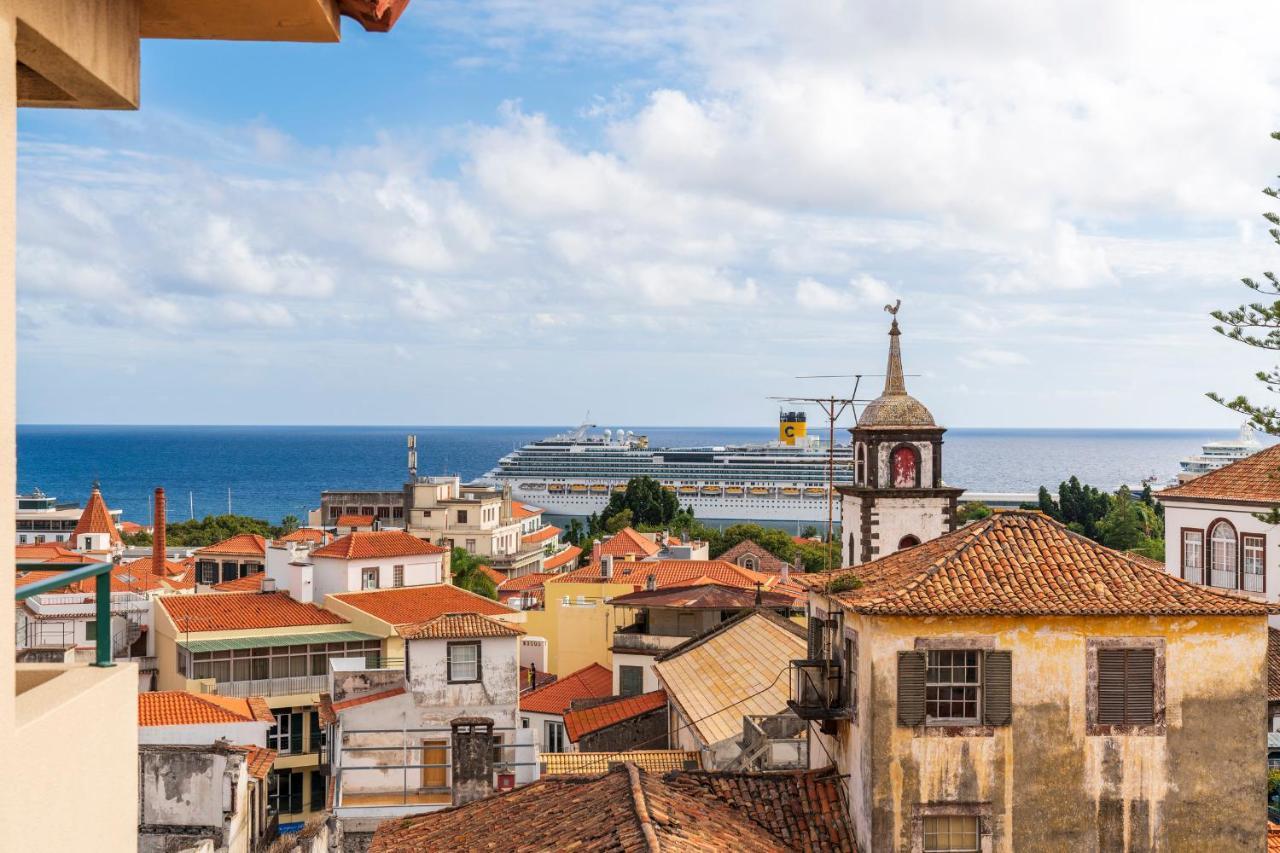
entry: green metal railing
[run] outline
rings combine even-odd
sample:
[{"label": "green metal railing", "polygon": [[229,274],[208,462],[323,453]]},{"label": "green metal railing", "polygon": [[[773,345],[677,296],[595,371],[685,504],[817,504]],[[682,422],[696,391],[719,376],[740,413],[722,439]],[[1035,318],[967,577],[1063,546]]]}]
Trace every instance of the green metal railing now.
[{"label": "green metal railing", "polygon": [[114,667],[110,632],[111,618],[111,599],[110,574],[114,564],[105,562],[88,564],[64,570],[58,570],[57,565],[35,561],[17,561],[18,571],[57,571],[56,575],[24,586],[16,590],[15,597],[19,602],[40,594],[56,591],[76,582],[95,577],[95,616],[98,636],[95,640],[95,660],[92,666],[103,667]]}]

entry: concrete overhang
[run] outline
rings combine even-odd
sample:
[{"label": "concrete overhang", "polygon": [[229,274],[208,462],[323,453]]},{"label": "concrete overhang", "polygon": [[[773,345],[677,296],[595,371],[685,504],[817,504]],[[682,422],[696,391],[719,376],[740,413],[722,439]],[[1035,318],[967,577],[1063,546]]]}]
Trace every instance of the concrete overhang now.
[{"label": "concrete overhang", "polygon": [[340,35],[338,0],[141,0],[140,35],[145,38],[317,42],[337,42]]}]

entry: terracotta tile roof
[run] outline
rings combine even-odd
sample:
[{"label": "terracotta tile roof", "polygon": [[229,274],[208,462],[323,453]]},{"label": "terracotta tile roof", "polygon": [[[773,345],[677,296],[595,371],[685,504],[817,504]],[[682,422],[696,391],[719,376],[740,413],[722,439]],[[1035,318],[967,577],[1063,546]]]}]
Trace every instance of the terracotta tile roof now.
[{"label": "terracotta tile roof", "polygon": [[426,542],[404,531],[360,531],[350,533],[325,546],[312,551],[312,557],[328,557],[348,560],[386,558],[405,556],[444,554],[447,549]]},{"label": "terracotta tile roof", "polygon": [[1161,500],[1174,499],[1274,504],[1280,502],[1280,445],[1274,445],[1221,468],[1201,475],[1185,483],[1157,492],[1155,496]]},{"label": "terracotta tile roof", "polygon": [[720,560],[657,560],[653,561],[614,561],[612,578],[606,580],[600,575],[598,566],[590,565],[557,576],[547,581],[551,583],[563,582],[632,584],[635,592],[645,588],[649,575],[654,577],[657,588],[694,585],[698,583],[716,583],[754,590],[758,581],[763,589],[798,596],[802,591],[792,583],[783,584],[780,575],[757,572]]},{"label": "terracotta tile roof", "polygon": [[774,853],[817,850],[844,853],[857,851],[840,778],[829,770],[751,775],[676,771],[659,777],[628,763],[598,776],[556,776],[469,804],[415,817],[385,820],[376,831],[368,853],[406,853],[425,850],[490,851],[499,847],[508,853],[523,853],[570,848],[581,853],[660,853],[734,850],[743,853]]},{"label": "terracotta tile roof", "polygon": [[243,533],[234,535],[222,541],[196,550],[197,557],[216,556],[253,556],[265,558],[266,546],[264,537],[256,534]]},{"label": "terracotta tile roof", "polygon": [[159,597],[158,601],[181,631],[199,632],[260,629],[313,625],[350,624],[344,619],[315,605],[298,602],[284,592],[241,595],[211,594],[168,596]]},{"label": "terracotta tile roof", "polygon": [[599,774],[607,772],[615,765],[630,762],[646,772],[659,774],[675,771],[701,769],[700,753],[696,751],[674,750],[637,750],[621,752],[584,752],[542,753],[539,760],[546,763],[545,775],[568,775]]},{"label": "terracotta tile roof", "polygon": [[834,595],[843,605],[860,612],[885,615],[1265,615],[1276,606],[1186,582],[1128,554],[1111,550],[1078,534],[1039,512],[1007,510],[925,543],[852,569],[795,576],[796,583],[819,591],[835,578],[852,574],[863,582],[861,587]]},{"label": "terracotta tile roof", "polygon": [[[190,572],[190,566],[162,558],[158,571],[155,565],[154,555],[147,555],[122,565],[129,567],[131,571],[144,574],[150,574],[167,578],[178,578],[185,577]],[[193,580],[188,586],[194,586]]]},{"label": "terracotta tile roof", "polygon": [[606,697],[612,695],[613,674],[611,670],[597,663],[593,663],[551,683],[520,696],[519,710],[537,713],[563,715],[574,700]]},{"label": "terracotta tile roof", "polygon": [[427,621],[411,625],[402,625],[397,628],[397,634],[406,639],[460,639],[502,637],[515,637],[524,635],[525,631],[509,624],[475,613],[447,613]]},{"label": "terracotta tile roof", "polygon": [[602,543],[601,553],[619,558],[632,557],[642,558],[652,556],[658,553],[661,549],[655,542],[630,527],[626,527]]},{"label": "terracotta tile roof", "polygon": [[262,722],[273,726],[276,720],[264,700],[258,697],[244,698],[220,696],[209,694],[194,694],[183,691],[142,692],[138,696],[138,721],[140,726],[175,726],[226,723]]},{"label": "terracotta tile roof", "polygon": [[540,588],[546,580],[554,576],[552,573],[542,572],[544,573],[531,573],[511,578],[505,578],[499,585],[499,594],[504,595],[514,592],[518,593],[527,589]]},{"label": "terracotta tile roof", "polygon": [[333,722],[337,720],[336,713],[345,710],[407,693],[405,687],[400,686],[389,689],[356,697],[338,702],[333,702],[329,698],[328,705],[331,713],[335,714]]},{"label": "terracotta tile roof", "polygon": [[1280,853],[1280,824],[1269,820],[1267,830],[1266,849],[1267,853]]},{"label": "terracotta tile roof", "polygon": [[326,544],[332,541],[334,537],[332,533],[315,528],[299,528],[275,540],[277,543],[296,542],[307,542],[317,544]]},{"label": "terracotta tile roof", "polygon": [[375,518],[373,515],[366,515],[355,514],[351,515],[341,515],[337,520],[335,526],[340,527],[368,527],[373,525]]},{"label": "terracotta tile roof", "polygon": [[234,748],[247,753],[246,761],[249,774],[254,778],[261,780],[266,778],[272,769],[277,752],[274,750],[253,745],[246,746],[235,746]]},{"label": "terracotta tile roof", "polygon": [[556,538],[561,534],[561,529],[553,525],[547,525],[531,533],[521,537],[521,541],[525,544],[539,544]]},{"label": "terracotta tile roof", "polygon": [[[145,571],[139,571],[134,568],[136,562],[118,565],[110,571],[111,592],[181,591],[195,588],[193,582],[174,578],[162,578]],[[58,575],[64,574],[66,570],[33,570],[19,573],[15,580],[15,586],[20,587]],[[59,594],[79,593],[86,595],[86,601],[92,601],[96,590],[96,577],[72,583],[59,590]],[[61,559],[44,561],[50,565],[59,564]]]},{"label": "terracotta tile roof", "polygon": [[476,567],[480,572],[491,579],[496,585],[500,585],[507,580],[507,576],[503,573],[487,565],[480,565]]},{"label": "terracotta tile roof", "polygon": [[19,544],[15,546],[15,559],[22,561],[41,561],[48,562],[56,560],[61,562],[64,557],[69,563],[72,559],[87,562],[97,562],[96,558],[81,554],[59,543],[40,543],[38,544]]},{"label": "terracotta tile roof", "polygon": [[582,548],[575,546],[568,546],[550,557],[545,559],[543,563],[543,569],[549,572],[571,564],[577,560],[582,553]]},{"label": "terracotta tile roof", "polygon": [[330,725],[337,722],[337,716],[334,711],[331,696],[328,692],[319,694],[318,711],[318,718],[320,723],[324,725]]},{"label": "terracotta tile roof", "polygon": [[472,593],[450,584],[433,584],[420,586],[336,594],[332,597],[392,625],[398,626],[424,622],[446,613],[472,612],[492,616],[507,615],[516,612],[492,599]]},{"label": "terracotta tile roof", "polygon": [[[66,570],[26,570],[17,572],[15,579],[15,589],[64,574]],[[80,591],[80,584],[74,584],[74,591]]]},{"label": "terracotta tile roof", "polygon": [[743,715],[770,715],[786,713],[790,691],[788,672],[791,660],[806,657],[807,645],[804,628],[765,609],[744,612],[656,657],[654,673],[701,742],[706,746],[741,736]]},{"label": "terracotta tile roof", "polygon": [[545,510],[541,508],[534,507],[517,501],[512,501],[512,516],[516,519],[524,519],[543,514]]},{"label": "terracotta tile roof", "polygon": [[1280,629],[1268,628],[1267,670],[1268,701],[1280,701]]},{"label": "terracotta tile roof", "polygon": [[527,695],[537,689],[557,680],[557,676],[552,673],[532,669],[525,666],[520,666],[520,688],[522,696]]},{"label": "terracotta tile roof", "polygon": [[[643,590],[615,597],[610,600],[610,604],[616,606],[722,610],[751,608],[756,606],[756,594],[755,590],[709,582],[694,585],[666,587],[651,591]],[[760,597],[762,606],[776,608],[798,606],[795,597],[788,594],[761,590]]]},{"label": "terracotta tile roof", "polygon": [[658,710],[666,706],[668,698],[665,690],[658,690],[647,693],[623,698],[582,709],[566,711],[563,716],[566,733],[570,741],[576,743],[581,737],[643,714]]},{"label": "terracotta tile roof", "polygon": [[92,489],[91,494],[71,536],[70,541],[74,543],[79,542],[79,535],[94,533],[109,533],[109,540],[112,545],[123,544],[120,534],[107,508],[96,483]]},{"label": "terracotta tile roof", "polygon": [[[151,557],[150,556],[119,565],[111,571],[112,591],[131,591],[140,592],[156,590],[183,591],[195,589],[195,579],[186,576],[190,573],[188,568],[168,561],[164,563],[166,574],[162,576],[153,572]],[[87,585],[92,591],[92,583]]]},{"label": "terracotta tile roof", "polygon": [[749,556],[754,556],[757,560],[757,571],[777,573],[790,566],[787,561],[780,559],[770,552],[750,539],[745,539],[718,556],[718,559],[741,565],[741,560]]},{"label": "terracotta tile roof", "polygon": [[266,576],[265,572],[258,572],[231,580],[225,581],[212,585],[211,590],[218,592],[261,592],[262,581]]},{"label": "terracotta tile roof", "polygon": [[142,532],[148,529],[137,523],[129,521],[121,521],[120,528],[122,534],[134,534]]}]

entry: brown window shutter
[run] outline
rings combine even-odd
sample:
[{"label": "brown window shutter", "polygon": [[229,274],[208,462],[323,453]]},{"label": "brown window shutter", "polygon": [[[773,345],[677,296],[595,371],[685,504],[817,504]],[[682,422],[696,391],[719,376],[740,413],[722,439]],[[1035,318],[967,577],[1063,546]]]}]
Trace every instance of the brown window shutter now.
[{"label": "brown window shutter", "polygon": [[1125,689],[1125,723],[1131,725],[1149,725],[1154,723],[1154,650],[1150,648],[1132,648],[1127,650]]},{"label": "brown window shutter", "polygon": [[818,660],[823,658],[823,635],[825,627],[825,620],[811,616],[807,621],[808,651],[808,660]]},{"label": "brown window shutter", "polygon": [[984,721],[987,725],[998,726],[1008,725],[1011,721],[1012,712],[1011,691],[1011,651],[1003,650],[985,651],[983,673],[983,687]]},{"label": "brown window shutter", "polygon": [[1097,723],[1101,725],[1123,725],[1125,721],[1126,675],[1126,649],[1098,649],[1097,654]]},{"label": "brown window shutter", "polygon": [[898,724],[906,726],[915,726],[925,723],[925,699],[926,657],[924,653],[919,651],[899,651],[898,656],[897,708]]}]

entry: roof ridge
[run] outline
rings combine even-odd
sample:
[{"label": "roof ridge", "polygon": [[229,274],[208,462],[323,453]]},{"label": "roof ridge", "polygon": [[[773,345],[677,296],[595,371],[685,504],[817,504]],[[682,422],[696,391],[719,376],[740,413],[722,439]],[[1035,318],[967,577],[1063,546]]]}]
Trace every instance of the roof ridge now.
[{"label": "roof ridge", "polygon": [[[939,556],[924,570],[914,573],[908,581],[866,602],[885,603],[911,592],[935,575],[955,557],[966,552],[977,542],[981,533],[991,529],[998,514],[994,513],[986,518],[952,532],[961,534],[962,544],[956,548],[946,550]],[[884,560],[895,555],[887,555]],[[856,572],[857,566],[850,568]],[[898,550],[895,554],[904,553]],[[949,533],[942,536],[953,535]]]},{"label": "roof ridge", "polygon": [[647,847],[650,853],[661,853],[661,848],[649,813],[647,801],[643,790],[639,768],[632,762],[626,762],[625,766],[628,777],[629,786],[632,802],[639,825]]}]

